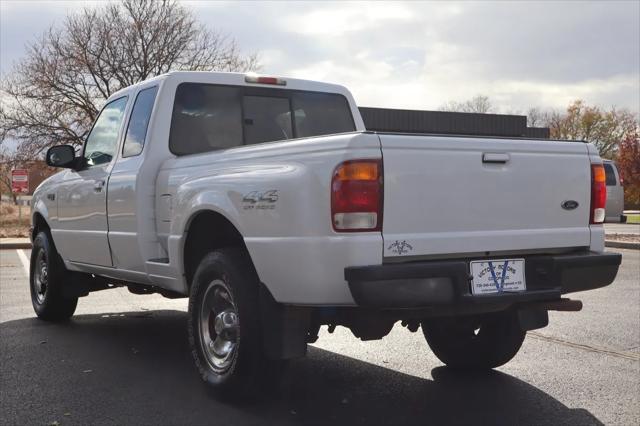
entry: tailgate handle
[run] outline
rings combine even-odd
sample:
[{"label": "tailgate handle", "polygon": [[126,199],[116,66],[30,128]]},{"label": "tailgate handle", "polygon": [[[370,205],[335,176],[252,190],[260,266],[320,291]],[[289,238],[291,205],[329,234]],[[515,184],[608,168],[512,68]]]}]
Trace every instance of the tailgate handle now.
[{"label": "tailgate handle", "polygon": [[503,164],[508,162],[510,158],[509,154],[505,153],[483,153],[482,162],[484,163],[499,164]]}]

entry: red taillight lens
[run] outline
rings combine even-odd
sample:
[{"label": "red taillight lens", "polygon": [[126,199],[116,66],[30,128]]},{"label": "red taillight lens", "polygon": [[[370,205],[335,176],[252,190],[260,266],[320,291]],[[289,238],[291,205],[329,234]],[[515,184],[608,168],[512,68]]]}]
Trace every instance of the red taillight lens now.
[{"label": "red taillight lens", "polygon": [[382,227],[383,183],[383,173],[381,160],[350,160],[342,163],[336,167],[332,176],[331,193],[331,211],[333,230],[340,232],[369,231],[380,231]]},{"label": "red taillight lens", "polygon": [[251,74],[245,76],[245,82],[250,83],[264,84],[275,85],[286,86],[286,80],[279,78],[275,77],[261,76]]},{"label": "red taillight lens", "polygon": [[606,194],[606,177],[604,167],[602,164],[592,164],[591,169],[591,205],[590,224],[599,224],[604,222],[605,216]]}]

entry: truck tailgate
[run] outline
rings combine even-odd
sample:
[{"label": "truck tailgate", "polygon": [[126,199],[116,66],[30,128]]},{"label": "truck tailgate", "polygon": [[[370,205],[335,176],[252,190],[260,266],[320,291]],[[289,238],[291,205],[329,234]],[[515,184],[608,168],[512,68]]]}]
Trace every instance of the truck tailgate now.
[{"label": "truck tailgate", "polygon": [[586,144],[574,142],[387,134],[380,134],[384,165],[384,202],[383,223],[384,257],[435,255],[528,250],[590,246],[589,218],[590,198],[590,163]]}]

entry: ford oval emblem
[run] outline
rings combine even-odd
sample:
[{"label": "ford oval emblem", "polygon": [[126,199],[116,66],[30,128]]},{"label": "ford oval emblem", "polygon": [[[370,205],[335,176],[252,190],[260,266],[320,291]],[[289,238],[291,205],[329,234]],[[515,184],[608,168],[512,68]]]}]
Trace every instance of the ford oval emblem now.
[{"label": "ford oval emblem", "polygon": [[576,209],[579,205],[579,203],[577,201],[573,200],[565,200],[567,201],[563,201],[561,205],[563,209],[568,210],[572,210]]}]

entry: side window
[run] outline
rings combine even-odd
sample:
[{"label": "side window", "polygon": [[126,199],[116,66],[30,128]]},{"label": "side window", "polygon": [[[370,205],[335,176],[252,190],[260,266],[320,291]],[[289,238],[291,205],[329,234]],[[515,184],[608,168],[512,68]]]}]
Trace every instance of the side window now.
[{"label": "side window", "polygon": [[117,147],[119,130],[121,126],[127,101],[127,97],[122,97],[111,102],[104,107],[97,119],[86,141],[84,152],[84,157],[88,166],[94,166],[110,162],[115,154]]},{"label": "side window", "polygon": [[233,147],[242,145],[242,113],[240,89],[236,87],[215,86],[192,83],[183,83],[178,86],[173,109],[169,143],[171,152],[178,155],[192,154]]},{"label": "side window", "polygon": [[294,114],[297,133],[297,137],[305,137],[341,133],[355,131],[355,126],[347,99],[340,95],[324,93],[315,93],[307,92],[305,93],[295,93],[292,97],[292,107]]},{"label": "side window", "polygon": [[144,144],[150,118],[157,93],[158,87],[154,86],[140,91],[136,97],[131,114],[127,130],[123,148],[123,157],[127,157],[139,155],[142,151]]},{"label": "side window", "polygon": [[617,185],[615,174],[612,165],[609,163],[604,163],[605,174],[606,178],[606,186],[616,186],[616,183]]},{"label": "side window", "polygon": [[245,142],[247,145],[293,138],[289,98],[258,96],[244,96],[243,101],[243,109],[244,113],[243,122]]}]

